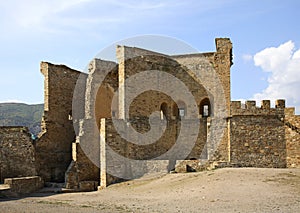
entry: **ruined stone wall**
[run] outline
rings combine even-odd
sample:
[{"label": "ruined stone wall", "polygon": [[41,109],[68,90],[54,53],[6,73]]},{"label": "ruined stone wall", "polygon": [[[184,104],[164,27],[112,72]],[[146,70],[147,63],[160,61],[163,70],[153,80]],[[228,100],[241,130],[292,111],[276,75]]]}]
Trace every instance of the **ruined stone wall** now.
[{"label": "ruined stone wall", "polygon": [[42,121],[42,132],[36,143],[36,154],[38,165],[38,174],[43,177],[45,181],[50,181],[63,182],[65,172],[71,161],[71,152],[72,142],[75,141],[75,134],[72,119],[72,101],[74,89],[78,78],[80,74],[80,72],[69,68],[63,65],[55,65],[45,62],[41,62],[41,71],[45,78],[44,85],[45,98],[44,113]]},{"label": "ruined stone wall", "polygon": [[[219,95],[224,95],[225,103],[228,117],[230,113],[230,103],[231,99],[230,84],[230,68],[232,64],[232,44],[229,38],[216,38],[216,52],[206,53],[192,54],[172,56],[172,58],[182,65],[191,70],[197,70],[196,76],[194,76],[188,70],[188,72],[200,85],[204,86],[206,91],[213,90],[218,91],[214,93],[217,96],[213,98],[215,99],[224,98]],[[216,103],[216,100],[209,100],[212,102]]]},{"label": "ruined stone wall", "polygon": [[[187,88],[192,94],[198,106],[203,99],[208,97],[207,91],[204,89],[205,88],[191,76],[190,76],[185,67],[183,67],[177,62],[169,57],[165,56],[157,55],[144,55],[142,56],[138,56],[134,58],[128,59],[124,62],[124,74],[126,79],[134,75],[144,71],[150,71],[154,70],[169,73],[181,82],[184,83]],[[135,98],[129,107],[130,109],[130,117],[138,116],[143,117],[143,116],[147,117],[152,113],[156,111],[160,111],[163,103],[165,103],[168,113],[167,117],[169,118],[178,116],[178,106],[174,102],[181,102],[184,100],[172,100],[169,94],[164,94],[161,92],[150,90],[146,91]],[[178,89],[176,84],[172,85],[172,78],[169,82],[151,82],[154,84],[158,84],[162,88],[167,84],[173,92],[175,96],[180,96],[180,91]],[[150,80],[145,77],[136,87],[142,87]],[[190,108],[190,106],[186,106],[187,103],[183,103],[186,109]],[[121,68],[119,69],[122,74]],[[172,86],[174,87],[172,90]]]},{"label": "ruined stone wall", "polygon": [[[117,140],[119,144],[123,142],[126,148],[122,150],[125,151],[124,156],[133,159],[152,159],[157,158],[169,150],[174,146],[179,135],[180,134],[182,122],[179,120],[172,120],[168,120],[166,129],[163,133],[162,137],[153,144],[139,146],[131,143],[120,138]],[[205,147],[206,139],[206,129],[207,131],[206,122],[204,119],[200,119],[200,126],[198,136],[194,146],[191,148],[191,153],[183,159],[193,159],[191,158],[200,159],[202,152]],[[146,132],[149,128],[148,123],[148,119],[141,119],[130,122],[132,126],[139,132]],[[107,130],[114,132],[113,125],[108,125]],[[159,129],[161,124],[158,120],[156,124]],[[112,144],[112,147],[115,147],[115,144]],[[169,158],[162,158],[165,160]],[[116,132],[115,135],[119,136]],[[106,123],[110,124],[109,121]],[[114,141],[113,139],[109,141]],[[178,160],[183,160],[182,158]]]},{"label": "ruined stone wall", "polygon": [[[130,141],[127,141],[117,132],[111,119],[106,119],[106,125],[105,129],[106,139],[106,143],[114,152],[123,157],[127,159],[140,160],[168,160],[173,158],[168,155],[162,156],[166,153],[175,145],[177,138],[180,133],[180,128],[181,122],[177,120],[168,120],[166,129],[163,133],[161,137],[154,143],[147,145],[135,144]],[[206,144],[206,131],[207,127],[205,126],[206,122],[204,119],[200,119],[201,123],[197,140],[195,143],[194,147],[190,147],[191,151],[189,155],[184,157],[183,159],[173,159],[176,160],[193,159],[197,159],[201,158],[202,153],[204,150],[204,157],[206,157],[205,142]],[[137,120],[131,120],[131,125],[139,132],[147,132],[149,129],[148,119],[144,118],[141,118]],[[120,163],[114,161],[113,157],[112,159],[107,159],[107,166],[114,166],[118,167]],[[160,129],[162,125],[163,121],[158,120],[153,122],[152,128]],[[175,161],[173,162],[169,162],[169,171],[173,169],[175,165]],[[137,168],[130,168],[133,169],[139,169]]]},{"label": "ruined stone wall", "polygon": [[[137,145],[129,141],[127,141],[119,135],[115,128],[111,118],[105,118],[105,132],[103,133],[106,141],[106,147],[111,148],[114,152],[127,159],[132,159],[137,161],[141,160],[138,168],[133,165],[125,165],[123,161],[119,162],[114,156],[108,155],[105,160],[106,167],[110,167],[110,169],[116,169],[123,173],[132,172],[141,176],[146,173],[157,172],[167,172],[173,169],[175,165],[175,161],[169,161],[169,158],[160,158],[160,156],[168,151],[175,143],[180,130],[180,121],[174,119],[168,121],[166,130],[161,138],[155,143],[148,145]],[[79,143],[73,143],[73,160],[68,169],[66,175],[66,187],[71,189],[80,190],[87,190],[81,187],[81,183],[90,182],[99,183],[100,177],[100,169],[90,160],[82,149]],[[199,159],[205,147],[206,137],[206,121],[202,118],[198,138],[194,147],[191,147],[192,151],[185,159]],[[138,119],[134,119],[130,121],[131,125],[135,128],[137,132],[147,132],[149,129],[149,120],[146,118],[142,118]],[[109,185],[124,179],[116,177],[106,172],[105,184]],[[100,155],[99,146],[94,144],[93,149],[95,155]],[[154,124],[154,128],[160,128],[162,120],[157,120]],[[99,144],[101,138],[97,138],[98,144]],[[89,190],[95,190],[92,185]],[[83,141],[83,136],[79,138]],[[149,160],[146,162],[141,162],[144,160]],[[206,151],[204,151],[205,156]]]},{"label": "ruined stone wall", "polygon": [[12,178],[6,178],[3,183],[9,186],[9,190],[8,191],[0,192],[0,195],[4,195],[6,197],[18,197],[26,195],[24,194],[29,194],[35,192],[40,189],[43,188],[44,184],[44,183],[41,177],[39,176],[29,176],[31,177]]},{"label": "ruined stone wall", "polygon": [[[66,173],[66,188],[78,190],[78,189],[82,190],[81,184],[89,181],[91,182],[95,182],[96,187],[97,186],[99,185],[100,175],[100,169],[90,161],[90,160],[86,155],[82,149],[79,143],[73,143],[72,151],[72,155],[73,159]],[[95,188],[91,188],[91,190],[95,190]]]},{"label": "ruined stone wall", "polygon": [[[230,83],[230,68],[233,64],[232,59],[233,59],[232,50],[232,44],[229,38],[216,38],[215,41],[217,51],[214,55],[214,69],[216,70],[221,83],[225,98],[225,102],[226,110],[225,114],[230,115],[231,88]],[[230,139],[227,137],[229,136],[228,131],[229,131],[228,126],[223,127],[223,137],[221,142],[216,146],[218,146],[216,154],[216,159],[224,161],[228,161],[229,155],[228,156],[229,148],[228,144]],[[223,98],[218,96],[219,92],[218,92],[215,98],[216,99],[221,99]],[[226,125],[225,123],[220,125]],[[217,91],[220,91],[218,88]],[[222,101],[219,102],[222,104]],[[218,126],[215,127],[218,128]]]},{"label": "ruined stone wall", "polygon": [[226,103],[226,107],[228,115],[229,115],[230,110],[231,93],[230,88],[231,88],[230,83],[230,68],[233,63],[232,61],[233,57],[232,52],[232,44],[229,38],[216,38],[215,41],[217,50],[214,56],[214,67],[216,70],[218,74],[220,81],[221,81],[223,90],[225,95]]},{"label": "ruined stone wall", "polygon": [[[188,73],[196,79],[200,85],[203,85],[208,94],[208,97],[210,101],[213,115],[224,117],[224,119],[230,115],[230,103],[231,99],[230,84],[230,68],[232,64],[232,44],[229,38],[216,38],[215,42],[216,44],[216,52],[184,55],[173,56],[171,57],[183,65],[189,70],[198,70],[195,74],[188,71]],[[211,134],[210,133],[211,141],[208,148],[208,155],[215,160],[224,161],[228,161],[228,148],[229,144],[228,131],[228,126],[224,123],[216,124],[217,122],[212,118],[212,123],[215,123],[212,127],[211,132],[215,132]],[[222,133],[214,134],[223,128],[221,143],[218,137]],[[214,152],[213,156],[210,155]]]},{"label": "ruined stone wall", "polygon": [[[244,109],[239,102],[230,102],[230,68],[232,64],[232,44],[228,38],[217,38],[216,43],[216,52],[172,56],[168,56],[143,49],[121,46],[117,46],[117,54],[118,64],[114,62],[95,59],[90,63],[89,76],[84,80],[86,84],[83,111],[80,122],[76,143],[73,143],[73,160],[68,169],[66,178],[67,188],[80,189],[90,187],[91,191],[105,175],[105,185],[120,180],[106,173],[106,169],[112,167],[125,173],[144,172],[158,168],[170,170],[175,166],[175,160],[196,159],[219,161],[230,162],[241,166],[264,167],[297,167],[299,163],[299,139],[300,117],[285,108],[284,100],[278,100],[275,108],[270,108],[270,101],[263,101],[260,108],[256,107],[256,103],[252,101],[247,101]],[[130,104],[126,102],[126,93],[128,88],[126,82],[131,77],[144,71],[161,71],[170,74],[183,83],[192,94],[198,106],[196,118],[183,119],[179,114],[179,100],[173,100],[170,95],[155,90],[147,90],[137,95]],[[200,117],[200,125],[196,143],[187,157],[178,158],[168,162],[169,156],[160,157],[173,147],[180,133],[183,123],[189,125]],[[127,126],[132,126],[136,132],[144,134],[151,131],[149,117],[154,112],[159,112],[168,119],[164,120],[162,115],[151,121],[152,127],[163,134],[155,143],[144,145],[135,144],[118,133],[113,123],[112,118]],[[53,90],[47,89],[45,95],[45,110],[48,114],[45,118],[51,118],[51,105],[60,103],[57,107],[60,118],[64,118],[70,106],[65,98],[58,101],[48,92]],[[148,165],[141,163],[136,169],[131,165],[124,165],[120,162],[114,162],[115,158],[105,154],[101,148],[103,138],[110,149],[127,159],[140,160],[150,160]],[[68,84],[58,90],[63,92],[62,97],[71,94],[76,72],[72,71],[68,76],[72,76]],[[202,116],[203,111],[202,104],[209,104],[209,117]],[[147,84],[150,80],[146,77],[135,86],[140,87]],[[164,85],[170,82],[162,82],[160,78],[150,84]],[[69,128],[66,119],[58,119],[62,126]],[[113,97],[118,90],[117,105],[112,106]],[[175,85],[170,85],[171,89],[176,93],[181,93]],[[51,78],[55,80],[62,74],[54,72]],[[49,82],[49,74],[45,74],[46,89]],[[64,156],[69,157],[69,149],[64,148],[60,150],[68,150]],[[48,127],[57,123],[57,121],[48,122]],[[99,163],[102,155],[106,162]],[[53,114],[53,119],[58,118],[57,114]],[[141,134],[136,140],[142,141]],[[89,159],[86,154],[93,156],[93,159]],[[57,138],[51,138],[51,141],[57,141]],[[99,132],[104,137],[100,140]],[[52,169],[46,174],[53,174]],[[167,128],[163,131],[164,122]],[[191,106],[184,106],[185,110]],[[128,108],[128,117],[125,113]],[[103,120],[105,125],[100,126]],[[54,173],[54,178],[59,173]],[[54,88],[55,93],[59,92]]]},{"label": "ruined stone wall", "polygon": [[285,118],[284,122],[285,126],[285,130],[287,158],[287,167],[296,168],[300,168],[300,115],[295,115],[295,109],[293,108],[286,108],[285,111]]},{"label": "ruined stone wall", "polygon": [[[118,134],[113,125],[112,120],[106,118],[106,143],[118,154],[127,158],[139,160],[143,160],[152,159],[157,157],[169,150],[176,141],[177,131],[176,121],[174,120],[168,122],[167,127],[165,132],[159,140],[155,143],[147,145],[137,145],[129,141],[127,141]],[[138,120],[131,120],[131,125],[139,132],[145,132],[149,131],[149,123],[148,119],[142,118]],[[159,126],[158,128],[163,125],[159,120],[155,122],[155,125]]]},{"label": "ruined stone wall", "polygon": [[[96,59],[91,62],[87,82],[85,102],[85,118],[82,122],[81,129],[76,146],[80,146],[94,156],[99,156],[99,136],[100,122],[101,118],[106,118],[106,140],[116,153],[127,158],[139,160],[146,159],[157,159],[164,160],[169,158],[160,159],[159,157],[173,147],[180,133],[183,120],[179,115],[179,108],[185,108],[185,118],[192,119],[183,121],[189,126],[194,119],[200,118],[200,126],[196,142],[192,147],[191,152],[180,159],[196,159],[208,157],[207,148],[214,149],[214,143],[206,147],[207,137],[207,117],[201,117],[201,108],[203,101],[210,106],[209,112],[213,115],[219,113],[221,105],[223,111],[229,110],[227,103],[230,99],[230,86],[231,44],[229,39],[216,40],[217,49],[216,53],[195,54],[186,56],[168,56],[143,49],[121,46],[117,46],[117,53],[118,65],[112,62]],[[155,71],[153,70],[169,73],[185,85],[192,94],[198,106],[194,117],[190,117],[188,111],[191,107],[184,103],[180,107],[181,98],[174,100],[167,94],[149,89],[135,97],[132,103],[126,103],[127,80],[134,75],[146,71]],[[110,118],[124,119],[139,133],[146,133],[150,130],[149,117],[153,112],[159,112],[167,118],[167,127],[162,137],[153,144],[140,146],[127,141],[118,134],[113,125]],[[70,188],[79,187],[79,181],[87,181],[89,177],[94,177],[95,182],[99,174],[94,165],[98,163],[97,159],[90,161],[76,150],[77,154],[68,170],[67,181]],[[118,89],[118,107],[112,106],[112,98]],[[156,122],[157,133],[161,130],[160,126],[162,121],[161,115]],[[136,86],[140,87],[148,83],[149,79],[145,77]],[[173,94],[178,93],[182,96],[176,85],[170,85]],[[227,134],[225,133],[222,139],[227,149]],[[194,67],[201,70],[197,73],[192,73],[189,69]],[[162,87],[171,82],[150,82],[152,84],[159,83]],[[212,132],[210,141],[216,141]],[[213,126],[211,130],[220,128],[220,126]],[[214,98],[223,100],[215,103]],[[82,143],[89,140],[91,144]],[[222,90],[220,98],[218,90]],[[83,167],[92,169],[85,171]],[[125,115],[127,109],[129,116]],[[107,73],[107,68],[112,71]],[[209,84],[204,87],[203,83]],[[210,94],[211,90],[215,94]],[[169,165],[170,168],[175,165]]]},{"label": "ruined stone wall", "polygon": [[[187,158],[200,158],[205,143],[207,138],[207,118],[202,118],[201,111],[201,104],[206,98],[210,106],[209,113],[214,114],[213,105],[213,95],[208,93],[211,88],[217,89],[222,83],[219,78],[224,78],[224,81],[225,93],[223,87],[223,100],[222,105],[226,105],[226,99],[230,98],[230,79],[225,78],[230,76],[230,63],[231,45],[230,41],[225,52],[224,48],[220,53],[226,52],[226,57],[222,63],[226,65],[226,68],[216,68],[222,71],[219,75],[218,72],[211,73],[204,77],[205,73],[209,72],[213,69],[215,61],[215,53],[210,53],[175,56],[168,56],[158,53],[137,48],[121,47],[117,47],[117,56],[119,63],[119,86],[122,92],[122,83],[124,86],[123,92],[120,97],[121,100],[123,95],[126,97],[126,87],[125,80],[144,71],[160,71],[168,73],[185,85],[195,100],[198,107],[196,114],[192,119],[201,118],[198,138],[195,147]],[[174,100],[169,95],[158,91],[148,90],[135,97],[130,106],[125,107],[126,103],[122,100],[119,101],[122,112],[121,115],[125,116],[126,107],[129,107],[129,122],[140,123],[146,129],[140,129],[141,133],[149,131],[149,127],[147,119],[153,112],[162,112],[167,119],[169,124],[174,123],[177,131],[164,136],[167,138],[177,137],[180,131],[180,118],[178,109],[183,107],[176,105],[183,100],[178,99]],[[182,93],[178,89],[176,84],[169,86],[175,95]],[[189,70],[191,66],[195,66],[201,70],[197,76]],[[146,77],[136,86],[141,87],[148,83],[149,79]],[[183,102],[185,110],[185,117],[190,118],[187,110],[192,107]],[[168,83],[172,83],[172,79],[170,82],[151,82],[155,84],[159,83],[163,87]],[[206,88],[203,85],[204,82],[212,84]],[[219,81],[215,81],[211,76],[219,79]],[[204,154],[207,158],[206,150]],[[165,149],[162,145],[161,150]],[[223,75],[224,72],[228,75]],[[226,137],[225,144],[227,144]],[[169,148],[171,146],[169,141]],[[144,120],[146,123],[141,122]],[[133,126],[137,126],[135,123]],[[218,113],[216,109],[216,114]]]},{"label": "ruined stone wall", "polygon": [[35,151],[32,139],[30,133],[26,127],[0,127],[0,181],[2,184],[5,178],[11,178],[37,175],[35,161]]},{"label": "ruined stone wall", "polygon": [[[112,100],[114,95],[118,88],[118,67],[116,63],[115,65],[110,71],[107,76],[103,79],[103,82],[101,82],[101,85],[96,93],[95,104],[95,115],[97,122],[99,125],[101,117],[102,118],[111,118],[113,112],[114,116],[117,115],[117,107],[112,113]],[[96,75],[92,77],[96,79],[98,79],[97,75]]]},{"label": "ruined stone wall", "polygon": [[249,167],[282,168],[286,167],[286,158],[287,156],[286,147],[285,128],[283,123],[285,106],[283,99],[276,102],[276,108],[270,108],[270,101],[263,101],[261,108],[256,107],[255,101],[247,101],[244,110],[241,106],[241,102],[237,101],[233,101],[231,105],[231,111],[232,117],[230,120],[230,162],[242,166]]},{"label": "ruined stone wall", "polygon": [[[71,189],[88,191],[89,190],[94,190],[94,187],[98,185],[100,176],[99,161],[99,137],[100,119],[102,118],[111,117],[111,102],[114,93],[118,87],[118,67],[115,62],[100,60],[102,59],[93,59],[89,65],[89,75],[84,78],[82,76],[82,82],[85,86],[83,94],[86,94],[81,98],[85,101],[81,104],[84,109],[83,115],[79,117],[79,128],[76,140],[72,145],[72,161],[66,172],[66,187]],[[92,160],[86,154],[93,156]]]}]

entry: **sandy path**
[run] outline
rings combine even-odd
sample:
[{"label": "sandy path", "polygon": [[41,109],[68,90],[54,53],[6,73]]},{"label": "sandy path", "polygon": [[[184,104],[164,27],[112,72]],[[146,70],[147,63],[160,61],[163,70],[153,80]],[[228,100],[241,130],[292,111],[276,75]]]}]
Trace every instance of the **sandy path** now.
[{"label": "sandy path", "polygon": [[86,193],[56,194],[35,194],[30,197],[14,200],[0,200],[0,212],[112,212],[300,212],[300,169],[265,169],[249,168],[233,169],[227,168],[207,172],[179,174],[174,174],[150,176],[136,180],[113,185],[102,191]]}]

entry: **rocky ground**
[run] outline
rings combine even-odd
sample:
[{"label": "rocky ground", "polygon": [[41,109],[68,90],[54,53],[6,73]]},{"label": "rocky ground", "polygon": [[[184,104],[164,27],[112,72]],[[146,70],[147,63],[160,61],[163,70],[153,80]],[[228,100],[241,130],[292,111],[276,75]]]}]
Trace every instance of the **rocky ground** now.
[{"label": "rocky ground", "polygon": [[300,169],[269,169],[247,168],[226,168],[212,171],[197,173],[173,174],[162,175],[158,174],[135,180],[112,185],[105,189],[97,192],[79,193],[46,194],[38,193],[22,198],[16,199],[0,199],[0,212],[82,212],[300,212]]}]

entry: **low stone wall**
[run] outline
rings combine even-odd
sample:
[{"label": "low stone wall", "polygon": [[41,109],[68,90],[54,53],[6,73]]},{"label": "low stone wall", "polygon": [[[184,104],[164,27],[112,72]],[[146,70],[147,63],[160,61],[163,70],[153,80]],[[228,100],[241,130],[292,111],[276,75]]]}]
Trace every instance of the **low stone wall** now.
[{"label": "low stone wall", "polygon": [[35,164],[35,150],[34,145],[27,127],[15,127],[0,127],[0,183],[4,183],[3,182],[5,178],[12,178],[26,176],[33,176],[37,175]]},{"label": "low stone wall", "polygon": [[4,181],[4,184],[9,186],[10,189],[3,192],[1,193],[4,194],[6,196],[10,196],[14,197],[18,196],[35,192],[40,189],[44,186],[44,182],[43,182],[41,177],[37,176],[33,176],[31,177],[10,178],[6,178]]}]

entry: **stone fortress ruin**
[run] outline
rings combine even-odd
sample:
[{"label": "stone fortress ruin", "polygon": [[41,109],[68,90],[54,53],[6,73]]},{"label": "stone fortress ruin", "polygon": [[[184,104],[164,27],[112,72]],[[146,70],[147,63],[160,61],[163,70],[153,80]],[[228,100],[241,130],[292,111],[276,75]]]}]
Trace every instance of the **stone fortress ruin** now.
[{"label": "stone fortress ruin", "polygon": [[[285,108],[285,100],[277,100],[273,109],[269,100],[263,100],[259,108],[254,101],[246,101],[245,105],[238,101],[231,101],[230,80],[230,68],[232,64],[232,44],[229,38],[216,38],[216,52],[169,56],[135,47],[117,46],[116,51],[118,63],[99,59],[91,61],[88,74],[71,69],[63,65],[56,65],[46,62],[41,62],[41,71],[44,76],[44,114],[42,120],[42,131],[37,140],[33,143],[23,127],[0,127],[0,183],[22,176],[33,176],[45,182],[64,182],[67,189],[79,191],[91,191],[125,179],[136,178],[151,172],[169,172],[173,170],[178,172],[197,171],[204,169],[225,166],[277,168],[300,168],[300,116],[295,114],[295,108]],[[152,89],[137,94],[129,104],[125,97],[129,89],[124,85],[128,78],[139,79],[140,85],[161,86],[171,82],[164,82],[163,75],[154,77],[159,83],[150,80],[155,71],[166,73],[168,77],[173,76],[184,84],[194,98],[196,108],[186,101],[187,94],[180,95],[177,86],[160,89],[175,93],[168,94]],[[154,138],[159,137],[152,144],[137,145],[132,140],[142,141],[142,137],[148,133]],[[142,83],[138,77],[143,71],[150,71],[149,78],[142,78]],[[128,130],[138,132],[137,136],[124,135]],[[154,112],[159,112],[156,117],[151,117]]]}]

